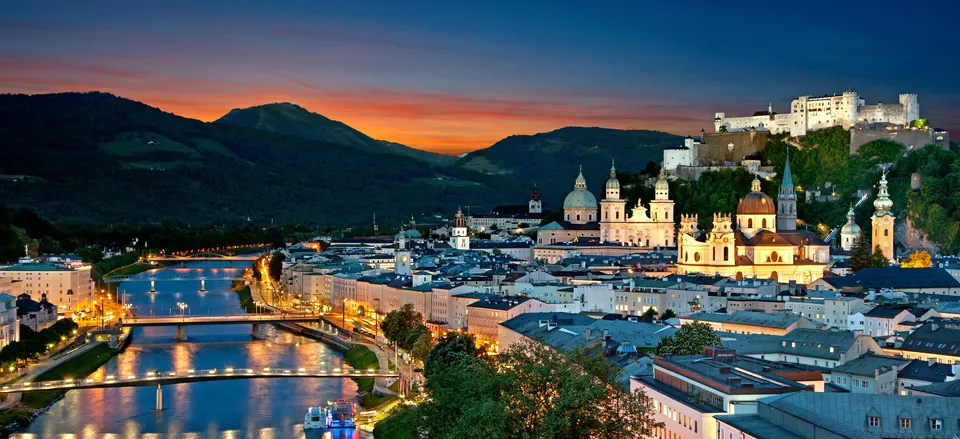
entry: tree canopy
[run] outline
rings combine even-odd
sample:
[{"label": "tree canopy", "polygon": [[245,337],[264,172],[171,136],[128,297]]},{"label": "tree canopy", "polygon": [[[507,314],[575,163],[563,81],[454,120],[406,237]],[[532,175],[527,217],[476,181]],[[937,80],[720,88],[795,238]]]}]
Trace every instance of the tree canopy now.
[{"label": "tree canopy", "polygon": [[657,354],[660,355],[670,354],[675,355],[694,355],[703,353],[705,347],[722,345],[722,341],[711,326],[705,323],[697,322],[682,325],[672,336],[663,338],[657,348]]},{"label": "tree canopy", "polygon": [[932,262],[930,254],[924,250],[920,250],[912,253],[900,263],[902,268],[927,268],[932,266]]},{"label": "tree canopy", "polygon": [[[459,351],[445,354],[452,362],[442,365],[427,359],[430,375],[425,385],[426,399],[418,408],[417,432],[424,438],[496,438],[628,438],[648,436],[657,425],[652,402],[643,392],[625,393],[607,381],[589,373],[597,364],[611,364],[599,353],[592,355],[580,353],[575,359],[529,339],[509,347],[498,356],[478,358]],[[613,375],[605,367],[599,372],[607,377]],[[460,342],[445,342],[449,346]]]},{"label": "tree canopy", "polygon": [[400,310],[395,310],[390,312],[386,315],[381,323],[381,328],[385,338],[392,342],[396,343],[402,348],[409,350],[416,341],[416,337],[408,342],[407,338],[415,329],[419,332],[427,328],[424,327],[421,329],[423,321],[423,315],[415,310],[412,304],[404,304]]}]

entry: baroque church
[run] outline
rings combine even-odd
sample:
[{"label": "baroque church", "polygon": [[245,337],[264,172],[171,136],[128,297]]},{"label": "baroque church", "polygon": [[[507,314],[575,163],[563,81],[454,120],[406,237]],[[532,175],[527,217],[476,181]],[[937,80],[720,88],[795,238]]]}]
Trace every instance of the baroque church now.
[{"label": "baroque church", "polygon": [[537,234],[537,243],[542,245],[569,242],[585,241],[619,243],[624,245],[646,247],[675,245],[674,228],[674,202],[669,199],[669,187],[663,170],[656,183],[654,199],[650,201],[649,208],[642,206],[640,199],[635,206],[628,208],[626,200],[621,197],[621,187],[616,175],[616,167],[612,165],[609,177],[605,184],[604,197],[598,204],[595,196],[589,191],[581,169],[575,181],[574,188],[566,197],[563,204],[563,219],[541,226]]},{"label": "baroque church", "polygon": [[790,169],[788,155],[776,205],[772,199],[761,191],[760,182],[756,177],[752,184],[751,191],[740,200],[736,209],[736,224],[729,213],[714,213],[712,230],[699,232],[697,227],[698,219],[696,215],[682,215],[680,225],[677,268],[679,274],[696,273],[727,276],[737,279],[752,278],[771,278],[780,282],[794,281],[806,284],[821,278],[830,261],[830,251],[829,244],[810,231],[796,229],[797,211],[797,200]]}]

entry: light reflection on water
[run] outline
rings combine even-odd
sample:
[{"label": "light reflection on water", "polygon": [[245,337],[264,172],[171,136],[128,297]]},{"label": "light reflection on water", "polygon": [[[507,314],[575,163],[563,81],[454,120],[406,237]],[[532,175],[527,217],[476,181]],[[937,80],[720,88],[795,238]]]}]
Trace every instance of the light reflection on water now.
[{"label": "light reflection on water", "polygon": [[[34,421],[26,431],[12,436],[16,438],[265,438],[357,439],[373,437],[360,431],[306,432],[302,430],[303,415],[307,407],[325,404],[327,400],[356,398],[356,383],[343,379],[294,378],[259,379],[171,384],[163,387],[163,411],[155,411],[156,387],[143,387],[73,390]],[[176,327],[136,328],[131,346],[94,373],[93,378],[100,379],[107,375],[121,376],[152,371],[223,368],[316,367],[322,362],[336,366],[342,365],[342,355],[323,344],[288,333],[271,329],[267,340],[252,340],[250,325],[190,326],[187,331],[188,341],[179,343],[174,340]],[[167,278],[201,270],[205,273],[237,273],[242,269],[214,268],[216,263],[192,263],[193,268],[164,268],[143,276],[155,277],[157,293],[149,293],[149,282],[126,282],[120,286],[137,315],[171,315],[178,302],[186,302],[190,314],[239,314],[243,312],[236,293],[229,289],[229,281],[206,281],[206,293],[199,293],[199,281],[162,281]]]}]

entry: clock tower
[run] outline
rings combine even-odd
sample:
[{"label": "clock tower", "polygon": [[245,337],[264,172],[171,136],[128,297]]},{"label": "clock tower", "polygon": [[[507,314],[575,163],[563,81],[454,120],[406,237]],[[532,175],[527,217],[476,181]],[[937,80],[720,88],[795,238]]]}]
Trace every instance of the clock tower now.
[{"label": "clock tower", "polygon": [[470,245],[466,221],[461,209],[459,208],[455,217],[454,226],[452,230],[452,235],[450,239],[450,246],[458,250],[469,250]]},{"label": "clock tower", "polygon": [[412,259],[411,245],[406,238],[405,230],[401,230],[397,238],[394,254],[395,258],[395,273],[398,275],[402,275],[407,276],[411,275]]}]

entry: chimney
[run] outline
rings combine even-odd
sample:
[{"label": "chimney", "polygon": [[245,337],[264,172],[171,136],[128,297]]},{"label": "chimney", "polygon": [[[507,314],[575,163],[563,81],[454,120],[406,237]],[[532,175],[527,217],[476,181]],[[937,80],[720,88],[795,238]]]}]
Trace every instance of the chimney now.
[{"label": "chimney", "polygon": [[547,324],[547,330],[548,332],[553,330],[557,328],[557,324],[552,322],[551,322]]},{"label": "chimney", "polygon": [[731,373],[731,368],[729,367],[723,367],[719,368],[719,373],[722,374],[727,374]]},{"label": "chimney", "polygon": [[727,380],[728,385],[733,386],[740,386],[741,382],[741,378],[739,377],[728,377]]},{"label": "chimney", "polygon": [[606,329],[604,329],[602,333],[603,337],[604,341],[605,340],[609,339],[608,330]]}]

